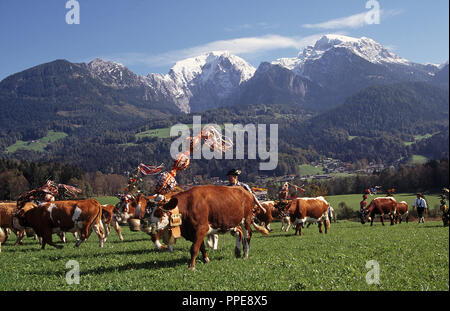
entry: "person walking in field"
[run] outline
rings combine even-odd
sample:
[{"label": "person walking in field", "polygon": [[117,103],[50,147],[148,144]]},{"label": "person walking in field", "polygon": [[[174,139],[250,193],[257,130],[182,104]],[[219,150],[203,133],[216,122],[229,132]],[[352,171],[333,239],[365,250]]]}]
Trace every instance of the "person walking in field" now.
[{"label": "person walking in field", "polygon": [[238,181],[238,177],[241,173],[241,170],[236,169],[232,169],[227,173],[227,177],[229,182],[227,186],[240,186],[251,193],[254,198],[256,204],[265,214],[267,210],[263,207],[262,207],[259,201],[256,197],[249,185],[246,184]]},{"label": "person walking in field", "polygon": [[440,207],[442,214],[442,218],[444,226],[445,227],[449,226],[449,207],[447,203],[447,199],[449,195],[449,189],[447,188],[443,188],[442,191],[442,193],[440,197]]},{"label": "person walking in field", "polygon": [[365,222],[365,210],[367,203],[367,198],[368,198],[367,194],[365,194],[363,195],[363,199],[360,203],[360,215],[361,223],[364,224]]},{"label": "person walking in field", "polygon": [[289,195],[289,186],[288,182],[285,182],[280,192],[279,193],[279,199],[282,201],[287,200]]},{"label": "person walking in field", "polygon": [[416,195],[417,197],[414,202],[413,205],[413,209],[416,208],[417,208],[417,212],[419,220],[418,223],[424,223],[424,218],[423,216],[424,212],[427,214],[428,207],[426,201],[421,193],[417,193]]}]

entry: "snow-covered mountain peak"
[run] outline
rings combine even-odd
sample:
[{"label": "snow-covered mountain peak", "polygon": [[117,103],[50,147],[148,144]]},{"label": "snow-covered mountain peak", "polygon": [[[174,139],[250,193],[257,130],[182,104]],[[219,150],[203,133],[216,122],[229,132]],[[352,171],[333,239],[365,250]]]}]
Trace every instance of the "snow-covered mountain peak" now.
[{"label": "snow-covered mountain peak", "polygon": [[88,67],[93,71],[100,72],[106,71],[110,72],[114,70],[127,68],[122,64],[117,62],[107,61],[103,60],[99,58],[97,58],[88,63]]},{"label": "snow-covered mountain peak", "polygon": [[326,53],[334,53],[338,56],[343,54],[339,51],[343,49],[350,53],[358,56],[374,64],[393,64],[410,65],[409,61],[396,55],[379,43],[370,38],[365,37],[357,38],[341,35],[331,34],[327,34],[318,39],[313,46],[309,46],[300,52],[296,58],[283,58],[275,60],[272,64],[277,64],[301,74],[303,71],[302,69],[305,63],[318,60]]},{"label": "snow-covered mountain peak", "polygon": [[190,84],[195,79],[201,76],[201,80],[204,82],[208,80],[217,72],[226,72],[231,70],[238,71],[241,75],[241,79],[240,83],[244,82],[252,77],[256,69],[250,65],[240,57],[233,55],[226,51],[213,51],[211,52],[202,54],[198,56],[178,61],[171,69],[168,75],[172,78],[177,85],[184,86]]},{"label": "snow-covered mountain peak", "polygon": [[345,48],[351,52],[372,63],[389,63],[410,64],[407,60],[398,56],[391,52],[381,44],[370,38],[365,37],[357,38],[341,35],[328,34],[324,36],[315,43],[313,50],[318,54],[322,51],[328,51],[337,48]]},{"label": "snow-covered mountain peak", "polygon": [[135,86],[139,83],[139,78],[126,67],[122,64],[117,62],[107,61],[97,58],[87,64],[88,69],[93,77],[97,78],[107,85],[110,86],[122,88],[122,87]]},{"label": "snow-covered mountain peak", "polygon": [[207,107],[207,103],[201,102],[209,97],[213,96],[212,101],[220,101],[231,95],[242,83],[250,79],[257,70],[241,58],[226,51],[212,51],[197,56],[184,59],[177,62],[175,64],[166,75],[154,74],[150,74],[146,77],[142,79],[146,84],[174,99],[177,106],[184,112],[190,112],[191,109],[200,110],[200,107]]}]

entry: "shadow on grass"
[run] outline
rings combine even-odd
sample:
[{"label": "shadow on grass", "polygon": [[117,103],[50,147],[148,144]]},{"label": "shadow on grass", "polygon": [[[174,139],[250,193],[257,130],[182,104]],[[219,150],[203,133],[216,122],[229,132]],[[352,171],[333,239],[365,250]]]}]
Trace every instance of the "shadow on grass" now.
[{"label": "shadow on grass", "polygon": [[17,246],[11,245],[7,246],[9,245],[2,245],[2,251],[10,253],[19,253],[34,252],[41,251],[41,247],[40,245],[36,245],[36,247],[30,248],[26,246],[21,245]]},{"label": "shadow on grass", "polygon": [[[122,251],[111,249],[111,251],[98,253],[89,253],[87,254],[83,252],[76,254],[70,253],[72,254],[64,254],[63,257],[53,254],[46,254],[41,257],[46,258],[52,260],[57,260],[67,258],[85,258],[103,256],[113,256],[130,255],[135,256],[140,255],[160,253],[171,253],[167,250],[160,251],[152,248],[150,249],[144,249],[126,250]],[[186,250],[180,249],[176,249],[170,254],[186,253]]]},{"label": "shadow on grass", "polygon": [[[155,270],[165,268],[173,268],[181,266],[186,266],[186,271],[189,263],[189,258],[184,257],[167,260],[154,260],[146,262],[138,263],[129,263],[121,265],[109,266],[103,266],[85,270],[86,269],[81,269],[80,274],[82,276],[92,275],[96,275],[96,276],[105,274],[110,273],[126,271],[143,270]],[[66,271],[37,271],[33,274],[41,275],[50,276],[50,275],[57,276],[65,275]],[[201,264],[203,263],[201,258],[197,258],[196,263]],[[216,257],[215,260],[223,260],[225,257]]]},{"label": "shadow on grass", "polygon": [[252,240],[255,239],[261,239],[272,238],[287,237],[293,235],[293,231],[287,233],[283,231],[284,232],[270,232],[270,234],[266,236],[267,235],[259,235],[261,234],[256,235],[252,235]]},{"label": "shadow on grass", "polygon": [[152,242],[150,237],[146,238],[134,239],[127,239],[125,236],[123,241],[117,240],[111,240],[110,242],[109,238],[106,243],[118,244],[123,243],[128,243],[144,241]]}]

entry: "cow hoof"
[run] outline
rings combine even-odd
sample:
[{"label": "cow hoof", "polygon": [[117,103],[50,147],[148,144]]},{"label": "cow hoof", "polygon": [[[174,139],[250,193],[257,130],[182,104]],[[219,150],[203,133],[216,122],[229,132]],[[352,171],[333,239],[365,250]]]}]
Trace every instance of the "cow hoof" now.
[{"label": "cow hoof", "polygon": [[189,270],[193,271],[197,270],[195,268],[195,266],[189,266]]},{"label": "cow hoof", "polygon": [[235,248],[235,256],[236,258],[240,258],[241,254],[240,255],[240,250],[237,248]]},{"label": "cow hoof", "polygon": [[206,264],[210,263],[210,259],[207,257],[205,258],[204,259],[204,263]]}]

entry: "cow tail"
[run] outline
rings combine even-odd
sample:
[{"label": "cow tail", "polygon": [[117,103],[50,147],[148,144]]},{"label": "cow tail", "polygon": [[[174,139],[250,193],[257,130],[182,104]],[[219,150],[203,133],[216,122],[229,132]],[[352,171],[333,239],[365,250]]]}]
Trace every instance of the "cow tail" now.
[{"label": "cow tail", "polygon": [[257,231],[258,231],[264,235],[269,235],[269,231],[263,226],[257,225],[252,219],[252,224]]},{"label": "cow tail", "polygon": [[94,225],[97,223],[102,223],[102,205],[98,202],[97,201],[98,211],[97,215],[93,222],[93,226]]}]

